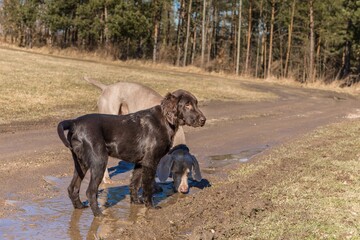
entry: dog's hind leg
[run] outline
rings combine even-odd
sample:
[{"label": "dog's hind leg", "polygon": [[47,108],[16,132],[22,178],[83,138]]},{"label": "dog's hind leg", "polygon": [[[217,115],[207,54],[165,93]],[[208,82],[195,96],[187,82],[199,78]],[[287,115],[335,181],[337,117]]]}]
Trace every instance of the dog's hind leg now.
[{"label": "dog's hind leg", "polygon": [[110,177],[109,172],[107,168],[105,168],[103,179],[103,183],[108,184],[114,183],[113,182]]},{"label": "dog's hind leg", "polygon": [[122,102],[120,106],[119,113],[117,114],[121,115],[125,115],[130,113],[129,108],[127,104],[128,103]]},{"label": "dog's hind leg", "polygon": [[79,209],[87,207],[80,201],[79,194],[81,182],[82,181],[75,168],[73,178],[68,188],[68,192],[69,198],[70,198],[75,209]]},{"label": "dog's hind leg", "polygon": [[98,216],[102,216],[101,210],[100,209],[98,205],[97,197],[98,191],[99,186],[103,178],[104,172],[106,168],[108,157],[106,154],[99,154],[99,156],[96,160],[95,157],[91,160],[91,165],[90,170],[91,175],[89,185],[86,194],[90,204],[90,206],[92,210],[95,217]]},{"label": "dog's hind leg", "polygon": [[138,192],[141,184],[142,168],[140,164],[135,164],[135,166],[132,175],[130,186],[129,185],[130,191],[130,202],[135,204],[139,204],[143,203],[139,200],[138,196]]},{"label": "dog's hind leg", "polygon": [[67,190],[68,190],[68,195],[71,200],[74,207],[74,208],[79,209],[87,207],[80,201],[79,194],[81,183],[87,170],[82,168],[81,167],[78,160],[77,156],[72,151],[72,154],[75,166],[73,178]]}]

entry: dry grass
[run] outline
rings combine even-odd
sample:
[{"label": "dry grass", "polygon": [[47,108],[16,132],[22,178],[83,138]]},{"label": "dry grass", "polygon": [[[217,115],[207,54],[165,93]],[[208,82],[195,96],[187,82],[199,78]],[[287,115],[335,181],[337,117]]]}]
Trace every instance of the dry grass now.
[{"label": "dry grass", "polygon": [[360,84],[358,83],[353,84],[351,87],[346,87],[344,88],[338,87],[344,82],[340,81],[333,81],[330,83],[326,84],[323,80],[319,79],[313,83],[309,83],[303,84],[291,78],[269,78],[264,81],[270,83],[277,83],[283,85],[300,87],[312,89],[318,89],[334,91],[343,93],[347,93],[353,95],[359,95],[360,93]]},{"label": "dry grass", "polygon": [[353,120],[322,128],[313,133],[308,135],[297,141],[277,149],[259,163],[242,167],[232,175],[232,181],[239,181],[243,178],[250,178],[258,172],[263,171],[268,171],[268,180],[273,174],[276,180],[265,183],[264,190],[259,196],[254,196],[254,198],[270,199],[273,205],[272,209],[263,213],[260,218],[250,219],[247,223],[242,222],[236,227],[237,231],[227,233],[231,236],[235,237],[246,228],[255,230],[241,239],[360,239],[359,221],[360,211],[360,179],[359,175],[360,169],[360,155],[358,149],[360,149],[360,140],[359,136],[360,126],[360,120]]},{"label": "dry grass", "polygon": [[0,75],[0,109],[1,113],[0,124],[6,124],[19,121],[30,121],[51,118],[62,118],[88,112],[96,112],[96,101],[101,91],[82,80],[83,76],[89,76],[107,84],[120,81],[137,82],[145,84],[162,94],[181,88],[189,90],[197,96],[200,101],[220,100],[239,101],[257,101],[275,98],[275,95],[247,89],[242,85],[241,81],[227,78],[194,73],[179,72],[169,68],[164,68],[131,63],[125,64],[121,62],[86,60],[52,56],[31,52],[22,51],[15,49],[0,48],[0,62],[1,66]]}]

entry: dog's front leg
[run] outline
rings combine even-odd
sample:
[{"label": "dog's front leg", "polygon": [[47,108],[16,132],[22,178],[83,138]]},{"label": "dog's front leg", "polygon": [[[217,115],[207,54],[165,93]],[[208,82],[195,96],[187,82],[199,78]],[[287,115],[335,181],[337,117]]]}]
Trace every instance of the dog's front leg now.
[{"label": "dog's front leg", "polygon": [[159,207],[155,207],[152,200],[153,189],[155,176],[156,170],[156,168],[150,167],[143,167],[142,181],[143,193],[144,203],[146,207],[151,208],[161,208]]}]

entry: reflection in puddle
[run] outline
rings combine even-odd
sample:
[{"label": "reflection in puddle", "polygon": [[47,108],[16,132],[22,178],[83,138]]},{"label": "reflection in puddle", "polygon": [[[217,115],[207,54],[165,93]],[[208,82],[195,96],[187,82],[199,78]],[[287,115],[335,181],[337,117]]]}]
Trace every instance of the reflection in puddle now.
[{"label": "reflection in puddle", "polygon": [[269,147],[267,144],[266,146],[248,150],[241,151],[240,153],[236,154],[230,154],[220,155],[210,156],[207,160],[208,164],[208,168],[203,168],[203,171],[210,174],[216,172],[216,169],[219,168],[224,167],[231,164],[238,163],[243,163],[247,162],[253,157],[258,154],[262,152]]},{"label": "reflection in puddle", "polygon": [[[109,168],[114,183],[110,185],[100,186],[98,198],[101,209],[105,215],[103,219],[94,218],[90,208],[75,211],[66,193],[67,187],[72,177],[60,178],[50,176],[43,178],[54,191],[60,193],[58,197],[46,199],[41,201],[31,202],[24,202],[7,200],[5,204],[17,210],[13,215],[7,218],[1,219],[0,230],[0,239],[35,239],[39,240],[44,239],[96,239],[103,238],[109,235],[116,229],[124,227],[146,217],[147,209],[143,206],[130,204],[129,190],[128,183],[129,183],[132,166],[128,165],[123,165],[120,161],[119,168]],[[204,159],[202,170],[204,178],[208,174],[214,174],[222,167],[235,163],[248,161],[253,156],[265,150],[268,146],[241,152],[238,154],[232,154],[213,156]],[[178,193],[174,194],[172,181],[160,184],[164,192],[154,194],[154,202],[164,207],[174,204],[188,195]],[[211,186],[208,180],[204,179],[200,182],[189,180],[189,184],[191,188],[190,194],[193,194],[206,187]],[[86,175],[81,186],[80,197],[82,201],[86,200],[86,196],[85,192],[89,182],[89,175]]]},{"label": "reflection in puddle", "polygon": [[[1,219],[0,230],[0,239],[95,239],[106,236],[112,233],[114,229],[124,227],[146,217],[147,209],[140,205],[130,205],[129,188],[127,185],[117,186],[110,186],[99,191],[98,200],[105,217],[101,219],[94,218],[90,208],[79,210],[74,210],[70,201],[65,193],[67,186],[71,180],[71,177],[59,178],[49,176],[43,179],[58,191],[62,192],[61,196],[36,202],[26,202],[7,200],[6,204],[13,207],[17,210],[16,214],[6,219]],[[174,194],[172,181],[160,184],[163,192],[154,195],[154,202],[164,207],[175,203],[187,195],[181,194]],[[190,180],[191,193],[195,193],[200,189],[211,185],[205,180],[199,183]],[[87,182],[87,177],[85,177],[80,194],[82,200],[86,200],[85,193]]]}]

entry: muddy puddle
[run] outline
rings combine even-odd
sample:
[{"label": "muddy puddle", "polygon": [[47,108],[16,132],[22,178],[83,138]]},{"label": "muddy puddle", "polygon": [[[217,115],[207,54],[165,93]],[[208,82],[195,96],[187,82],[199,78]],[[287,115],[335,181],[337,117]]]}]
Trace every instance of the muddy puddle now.
[{"label": "muddy puddle", "polygon": [[[106,236],[112,233],[114,229],[118,229],[126,226],[146,217],[149,211],[142,206],[138,206],[130,205],[129,189],[128,185],[130,177],[132,166],[124,162],[119,162],[118,166],[109,169],[110,176],[114,182],[111,184],[101,185],[98,198],[101,209],[105,215],[103,219],[94,218],[90,208],[79,210],[74,210],[67,195],[67,188],[72,176],[59,178],[51,176],[44,177],[44,180],[54,191],[59,193],[57,197],[42,200],[34,202],[8,200],[4,203],[15,210],[13,215],[1,220],[0,229],[0,239],[88,239],[98,239]],[[210,156],[203,159],[198,159],[204,167],[202,169],[204,179],[200,182],[189,180],[190,189],[190,193],[186,195],[174,193],[171,178],[165,183],[159,184],[164,192],[153,195],[155,203],[163,207],[174,204],[181,199],[197,192],[206,187],[211,187],[210,183],[206,179],[211,174],[217,174],[217,170],[229,165],[236,163],[247,162],[251,157],[264,151],[267,147],[261,147],[256,149],[248,150],[233,154]],[[82,201],[86,200],[85,190],[88,184],[89,176],[86,176],[81,186],[80,197]]]},{"label": "muddy puddle", "polygon": [[219,170],[232,165],[241,163],[245,163],[258,154],[262,153],[262,152],[270,147],[269,145],[264,145],[266,146],[262,146],[255,148],[251,149],[243,150],[237,153],[227,154],[221,155],[217,155],[206,157],[205,161],[206,165],[202,168],[202,172],[206,174],[218,174],[216,173],[220,171]]}]

